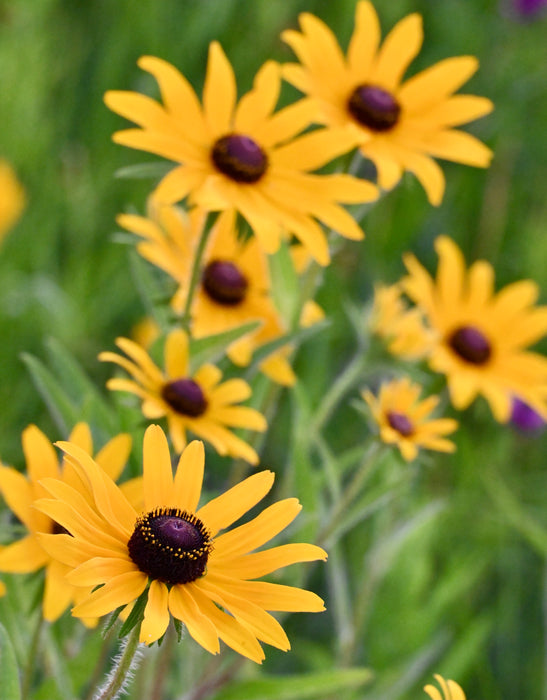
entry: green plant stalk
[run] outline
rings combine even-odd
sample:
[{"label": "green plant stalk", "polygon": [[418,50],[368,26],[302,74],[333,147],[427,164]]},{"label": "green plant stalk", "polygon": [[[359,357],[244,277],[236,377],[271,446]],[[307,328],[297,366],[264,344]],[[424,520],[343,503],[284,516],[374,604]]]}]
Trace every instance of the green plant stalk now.
[{"label": "green plant stalk", "polygon": [[193,263],[188,292],[182,316],[180,322],[183,328],[188,329],[191,319],[190,312],[193,300],[200,276],[201,270],[201,263],[209,236],[214,225],[208,225],[209,221],[207,220],[196,251]]},{"label": "green plant stalk", "polygon": [[94,700],[116,700],[120,695],[127,683],[130,679],[132,670],[134,670],[137,660],[137,652],[139,648],[139,643],[140,625],[136,625],[131,631],[127,638],[126,645],[116,661],[115,665],[110,674],[107,683],[98,692],[94,697]]}]

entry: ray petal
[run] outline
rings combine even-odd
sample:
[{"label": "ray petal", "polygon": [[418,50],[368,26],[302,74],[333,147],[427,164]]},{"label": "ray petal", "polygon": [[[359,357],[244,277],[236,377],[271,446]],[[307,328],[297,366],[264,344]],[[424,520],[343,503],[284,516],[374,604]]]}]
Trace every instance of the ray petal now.
[{"label": "ray petal", "polygon": [[216,40],[210,43],[207,68],[203,94],[203,101],[205,118],[212,134],[216,137],[224,136],[231,131],[233,114],[237,95],[236,81],[233,69],[220,45]]},{"label": "ray petal", "polygon": [[170,451],[167,439],[161,427],[152,424],[146,429],[143,445],[143,477],[145,510],[150,511],[157,507],[166,505],[172,501],[173,493],[173,480]]},{"label": "ray petal", "polygon": [[196,440],[188,444],[180,457],[174,479],[173,497],[173,501],[176,507],[194,513],[197,508],[201,493],[204,470],[204,462],[205,456],[203,442]]},{"label": "ray petal", "polygon": [[218,654],[220,651],[219,641],[217,631],[213,623],[208,616],[202,613],[199,608],[188,588],[183,585],[176,585],[171,588],[169,595],[169,608],[174,617],[182,621],[195,641],[212,654]]},{"label": "ray petal", "polygon": [[132,571],[113,577],[103,586],[94,592],[86,599],[73,608],[72,614],[77,617],[100,617],[111,612],[120,606],[133,602],[141,595],[147,585],[148,577],[140,571]]},{"label": "ray petal", "polygon": [[150,644],[162,637],[166,630],[170,621],[168,602],[169,594],[167,586],[163,582],[152,580],[148,593],[148,598],[144,613],[144,618],[141,625],[139,641],[142,643]]}]

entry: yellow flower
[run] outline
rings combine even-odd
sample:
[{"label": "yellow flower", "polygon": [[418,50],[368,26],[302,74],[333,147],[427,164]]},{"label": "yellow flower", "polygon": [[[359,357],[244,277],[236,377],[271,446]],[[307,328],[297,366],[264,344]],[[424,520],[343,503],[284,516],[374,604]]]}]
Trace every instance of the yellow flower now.
[{"label": "yellow flower", "polygon": [[99,360],[114,362],[130,374],[133,379],[114,378],[107,381],[107,387],[112,390],[130,392],[141,398],[143,415],[148,419],[167,418],[169,433],[176,451],[180,453],[187,444],[186,431],[189,430],[197,436],[209,442],[219,454],[242,458],[252,464],[257,464],[259,460],[256,451],[227,428],[241,428],[249,430],[264,431],[267,425],[263,415],[251,407],[234,405],[250,397],[251,390],[248,384],[240,378],[229,379],[221,384],[222,372],[213,364],[206,364],[190,375],[189,358],[189,342],[187,334],[181,330],[174,330],[168,334],[165,345],[165,371],[160,370],[142,347],[126,338],[118,338],[115,343],[130,359],[112,352],[101,352]]},{"label": "yellow flower", "polygon": [[186,79],[173,66],[158,58],[146,56],[139,59],[139,66],[153,75],[159,83],[164,105],[143,95],[122,91],[108,91],[105,96],[106,106],[142,127],[116,132],[113,138],[117,143],[153,153],[179,163],[160,182],[154,196],[163,203],[172,204],[188,197],[190,206],[197,205],[208,211],[221,211],[234,208],[246,219],[266,252],[276,252],[282,236],[292,233],[303,242],[317,261],[324,265],[329,262],[328,242],[318,221],[351,239],[360,239],[364,236],[356,222],[339,204],[368,202],[378,198],[376,186],[344,174],[319,175],[311,173],[354,146],[354,138],[343,132],[322,129],[296,138],[311,122],[313,107],[306,99],[274,113],[280,90],[280,67],[272,61],[266,63],[257,74],[252,89],[237,102],[237,90],[234,72],[219,44],[214,41],[210,47],[202,105]]},{"label": "yellow flower", "polygon": [[[227,347],[226,353],[232,362],[241,367],[248,366],[256,349],[283,336],[288,331],[271,298],[268,259],[254,237],[244,241],[238,239],[235,210],[227,210],[221,213],[209,235],[203,255],[199,282],[194,292],[190,309],[192,337],[199,339],[233,329],[253,321],[260,321],[259,327],[234,341]],[[120,225],[142,238],[136,249],[144,258],[170,275],[179,285],[171,306],[180,315],[186,306],[195,256],[204,230],[205,217],[194,210],[188,217],[179,207],[157,205],[152,202],[150,216],[146,218],[133,215],[119,215],[116,220]],[[279,348],[261,363],[260,368],[273,379],[283,384],[292,384],[296,380],[283,348]]]},{"label": "yellow flower", "polygon": [[454,419],[446,418],[431,419],[430,415],[439,403],[439,398],[433,395],[419,401],[422,387],[405,378],[382,384],[377,398],[368,389],[361,394],[368,404],[380,432],[380,437],[383,442],[396,445],[407,462],[416,459],[419,447],[444,452],[454,452],[455,444],[442,436],[452,433],[457,429],[458,423]]},{"label": "yellow flower", "polygon": [[140,512],[134,509],[109,477],[78,447],[68,442],[59,444],[70,456],[76,474],[86,483],[93,502],[80,502],[76,493],[59,490],[58,482],[49,479],[44,484],[54,498],[41,500],[39,506],[48,516],[56,519],[71,535],[43,535],[41,541],[50,554],[74,569],[68,576],[70,583],[84,587],[101,586],[73,609],[75,616],[102,616],[123,605],[131,604],[148,588],[147,601],[140,632],[140,642],[153,643],[165,633],[171,615],[183,622],[191,636],[208,651],[214,654],[219,652],[219,638],[239,653],[259,663],[265,658],[259,640],[288,651],[290,644],[282,627],[267,611],[299,611],[318,612],[324,609],[323,601],[312,592],[283,585],[254,580],[289,564],[327,558],[322,548],[309,544],[287,544],[254,552],[291,523],[301,509],[298,499],[290,498],[274,503],[248,522],[220,534],[263,499],[273,485],[274,475],[269,470],[256,473],[199,508],[204,466],[203,442],[193,441],[182,453],[174,477],[167,440],[161,428],[152,424],[145,433],[143,449],[143,483],[144,509]]},{"label": "yellow flower", "polygon": [[285,31],[281,36],[293,49],[302,64],[287,64],[282,73],[288,81],[316,102],[316,121],[339,129],[344,127],[355,135],[363,155],[376,165],[379,186],[388,190],[396,185],[405,170],[414,173],[424,188],[431,203],[437,205],[442,201],[445,184],[443,172],[435,161],[435,157],[480,167],[488,167],[492,152],[473,136],[453,128],[489,113],[493,107],[491,101],[482,97],[452,94],[477,71],[478,61],[470,55],[446,59],[403,82],[404,73],[422,46],[422,22],[419,14],[412,14],[398,22],[380,47],[381,33],[378,17],[371,2],[361,0],[356,6],[355,27],[345,58],[332,31],[315,16],[305,13],[300,16],[302,33],[292,30]]},{"label": "yellow flower", "polygon": [[12,167],[4,160],[0,158],[0,242],[19,218],[25,205],[25,193],[23,188],[17,179]]},{"label": "yellow flower", "polygon": [[434,677],[441,687],[442,693],[434,686],[429,684],[424,687],[425,692],[430,696],[431,700],[466,700],[465,693],[459,684],[452,680],[445,680],[440,674],[435,674]]},{"label": "yellow flower", "polygon": [[388,342],[388,352],[408,360],[417,360],[422,358],[427,354],[432,342],[432,331],[424,324],[424,316],[421,310],[417,308],[409,309],[402,298],[402,290],[399,284],[389,286],[379,285],[375,287],[374,296],[374,304],[371,319],[371,328],[373,332]]},{"label": "yellow flower", "polygon": [[[69,471],[65,462],[60,465],[55,449],[46,436],[34,424],[23,430],[22,441],[28,475],[25,476],[13,468],[0,464],[0,490],[7,504],[29,532],[24,538],[0,550],[0,571],[14,573],[30,573],[45,567],[45,587],[43,603],[43,617],[49,621],[56,621],[72,601],[78,601],[92,589],[86,592],[69,584],[65,578],[68,567],[50,556],[40,544],[39,533],[61,532],[58,522],[34,508],[34,500],[48,495],[41,484],[42,479],[49,478],[60,479],[61,488],[79,489],[78,482]],[[125,434],[120,434],[107,443],[98,453],[95,459],[103,473],[114,479],[120,475],[127,460],[131,447],[131,438]],[[70,440],[83,451],[91,455],[93,448],[91,435],[88,424],[78,423],[70,434]],[[128,490],[124,492],[135,504],[135,484],[140,483],[139,479],[127,482]]]},{"label": "yellow flower", "polygon": [[412,254],[404,257],[409,274],[401,281],[406,293],[423,311],[435,335],[429,358],[429,364],[434,371],[445,374],[452,403],[458,409],[465,409],[479,394],[486,398],[496,419],[502,423],[510,419],[513,396],[517,396],[545,417],[547,413],[547,358],[525,349],[541,338],[547,332],[547,307],[534,307],[539,291],[534,281],[524,280],[510,284],[496,294],[494,290],[494,270],[487,261],[477,261],[466,270],[464,257],[456,244],[446,236],[437,237],[435,247],[440,258],[435,281]]}]

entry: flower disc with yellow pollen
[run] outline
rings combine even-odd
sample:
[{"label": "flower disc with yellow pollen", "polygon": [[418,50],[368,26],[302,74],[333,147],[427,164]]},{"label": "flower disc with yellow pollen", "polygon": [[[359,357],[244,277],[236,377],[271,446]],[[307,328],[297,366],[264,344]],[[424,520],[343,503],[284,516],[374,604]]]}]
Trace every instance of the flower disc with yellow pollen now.
[{"label": "flower disc with yellow pollen", "polygon": [[139,511],[131,506],[111,479],[100,470],[92,459],[76,446],[68,442],[59,444],[70,457],[71,468],[88,488],[86,500],[76,512],[70,489],[60,492],[54,479],[45,480],[44,486],[54,498],[43,498],[38,505],[42,512],[56,519],[70,534],[44,534],[40,540],[49,555],[70,566],[69,580],[74,586],[98,587],[72,610],[75,616],[103,616],[124,605],[131,604],[147,590],[147,600],[140,631],[140,641],[149,644],[160,639],[167,629],[171,615],[182,622],[196,642],[213,654],[220,652],[219,638],[241,655],[260,663],[265,657],[260,640],[285,651],[291,646],[282,627],[268,611],[317,612],[324,610],[323,601],[313,592],[281,584],[255,580],[290,564],[327,559],[324,550],[312,544],[294,543],[259,549],[292,522],[302,508],[296,499],[290,498],[273,503],[249,521],[229,530],[232,525],[264,498],[273,485],[274,475],[269,471],[258,472],[199,507],[204,471],[204,444],[195,440],[182,452],[174,475],[167,440],[161,428],[153,424],[146,430],[143,446],[143,509]]}]

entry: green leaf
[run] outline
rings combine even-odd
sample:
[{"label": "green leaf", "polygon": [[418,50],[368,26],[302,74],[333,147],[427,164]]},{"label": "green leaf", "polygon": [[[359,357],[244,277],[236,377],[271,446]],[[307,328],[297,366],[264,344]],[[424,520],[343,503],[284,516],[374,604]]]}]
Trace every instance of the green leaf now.
[{"label": "green leaf", "polygon": [[74,403],[61,386],[57,378],[45,367],[41,361],[29,354],[23,353],[21,357],[27,367],[36,388],[44,400],[52,417],[62,434],[67,435],[72,427],[81,419],[81,415],[80,408]]},{"label": "green leaf", "polygon": [[170,163],[162,162],[158,161],[158,162],[136,164],[120,168],[115,172],[114,177],[122,179],[162,179],[174,166]]},{"label": "green leaf", "polygon": [[278,251],[274,254],[269,256],[269,260],[270,272],[272,280],[272,295],[276,306],[290,328],[293,328],[297,323],[300,310],[300,282],[293,263],[290,253],[290,247],[286,241],[282,241]]},{"label": "green leaf", "polygon": [[0,623],[0,691],[2,700],[21,700],[21,692],[19,684],[18,669],[15,655],[11,641],[4,627]]},{"label": "green leaf", "polygon": [[361,687],[371,681],[373,674],[368,668],[350,668],[348,669],[335,669],[325,672],[279,677],[263,677],[256,679],[237,682],[232,684],[215,695],[215,700],[260,700],[304,700],[308,698],[323,697]]},{"label": "green leaf", "polygon": [[146,588],[136,601],[129,615],[123,624],[119,632],[119,638],[126,636],[135,626],[140,624],[144,617],[144,612],[148,598],[148,588]]},{"label": "green leaf", "polygon": [[204,363],[218,361],[221,357],[225,355],[226,347],[243,336],[257,329],[261,323],[260,321],[250,321],[227,331],[217,334],[194,340],[191,343],[191,357],[193,369],[196,369]]}]

